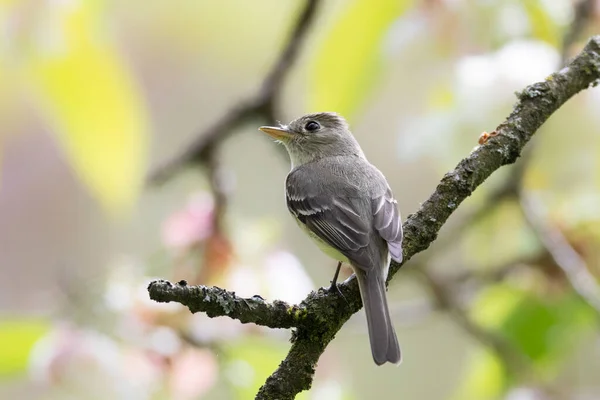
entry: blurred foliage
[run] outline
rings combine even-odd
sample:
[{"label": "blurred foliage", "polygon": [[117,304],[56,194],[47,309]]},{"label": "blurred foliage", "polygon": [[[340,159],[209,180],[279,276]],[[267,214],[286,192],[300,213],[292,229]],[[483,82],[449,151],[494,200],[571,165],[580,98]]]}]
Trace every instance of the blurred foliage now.
[{"label": "blurred foliage", "polygon": [[389,30],[392,23],[411,7],[413,0],[379,0],[377,6],[373,6],[373,2],[368,0],[354,0],[341,14],[339,18],[332,26],[313,58],[312,75],[309,90],[309,110],[334,110],[350,118],[364,105],[373,86],[381,76],[382,58],[382,40]]},{"label": "blurred foliage", "polygon": [[[142,95],[114,46],[101,32],[105,29],[101,0],[45,4],[32,14],[30,24],[21,35],[21,48],[11,50],[19,61],[12,66],[17,68],[20,85],[32,94],[37,105],[56,135],[73,167],[95,196],[112,212],[122,211],[132,205],[137,196],[144,176],[148,129],[148,118]],[[14,12],[18,12],[18,4],[14,4]]]},{"label": "blurred foliage", "polygon": [[49,331],[51,324],[46,320],[34,317],[28,318],[6,317],[0,323],[0,380],[4,378],[9,377],[26,372],[31,351],[35,343],[39,339]]},{"label": "blurred foliage", "polygon": [[482,290],[471,309],[474,321],[486,329],[496,333],[509,343],[511,349],[523,355],[530,362],[535,374],[533,378],[522,371],[510,371],[499,354],[495,354],[490,350],[478,349],[466,369],[466,378],[458,392],[462,398],[494,398],[500,395],[512,384],[535,383],[551,383],[560,371],[561,364],[572,352],[574,347],[584,339],[595,332],[599,316],[589,305],[570,291],[549,296],[536,295],[529,291],[507,284],[497,284]]},{"label": "blurred foliage", "polygon": [[583,336],[594,331],[597,318],[595,311],[586,303],[569,291],[555,295],[545,296],[538,296],[529,291],[504,285],[496,285],[485,290],[478,301],[474,305],[474,319],[484,327],[497,330],[521,352],[532,361],[543,375],[548,374],[550,379],[554,377],[557,363],[564,361],[564,357],[572,346],[578,343]]}]

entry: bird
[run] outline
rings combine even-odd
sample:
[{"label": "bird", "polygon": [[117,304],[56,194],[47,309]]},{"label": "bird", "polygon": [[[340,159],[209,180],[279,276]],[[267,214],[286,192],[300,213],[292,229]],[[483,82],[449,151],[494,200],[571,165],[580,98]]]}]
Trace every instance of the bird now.
[{"label": "bird", "polygon": [[291,160],[291,169],[285,180],[285,196],[287,207],[299,226],[317,245],[324,253],[338,261],[337,267],[330,289],[339,291],[337,279],[342,263],[347,263],[352,269],[358,281],[362,302],[365,310],[372,356],[376,366],[388,363],[399,365],[402,359],[399,343],[390,317],[386,293],[386,283],[391,259],[401,263],[403,258],[402,245],[403,235],[401,217],[396,200],[384,175],[368,161],[363,151],[351,132],[348,124],[342,116],[334,112],[321,112],[303,115],[286,125],[262,126],[258,129],[269,135],[285,146]]}]

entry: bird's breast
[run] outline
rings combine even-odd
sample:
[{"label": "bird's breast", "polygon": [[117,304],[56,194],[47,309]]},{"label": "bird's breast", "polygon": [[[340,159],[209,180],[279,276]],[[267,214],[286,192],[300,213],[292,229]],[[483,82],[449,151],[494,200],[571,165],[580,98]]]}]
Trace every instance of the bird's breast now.
[{"label": "bird's breast", "polygon": [[296,218],[294,218],[299,226],[312,240],[317,246],[320,250],[328,256],[336,260],[336,261],[349,262],[348,258],[335,248],[331,246],[324,241],[313,232],[303,223]]}]

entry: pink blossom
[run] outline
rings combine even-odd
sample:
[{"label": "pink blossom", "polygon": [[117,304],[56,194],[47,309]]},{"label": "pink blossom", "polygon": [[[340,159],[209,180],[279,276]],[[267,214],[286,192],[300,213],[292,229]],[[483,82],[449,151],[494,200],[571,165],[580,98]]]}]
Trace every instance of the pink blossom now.
[{"label": "pink blossom", "polygon": [[193,196],[184,208],[176,212],[169,216],[163,225],[162,232],[162,239],[164,244],[168,247],[176,249],[184,249],[199,243],[206,239],[212,232],[212,226],[214,206],[213,199],[205,193],[201,193]]}]

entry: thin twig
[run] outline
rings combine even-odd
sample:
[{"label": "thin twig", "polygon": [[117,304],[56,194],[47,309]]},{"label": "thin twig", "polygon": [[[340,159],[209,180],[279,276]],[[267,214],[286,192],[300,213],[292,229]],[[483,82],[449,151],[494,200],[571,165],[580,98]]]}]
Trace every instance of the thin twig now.
[{"label": "thin twig", "polygon": [[218,160],[216,149],[206,155],[203,164],[206,169],[206,171],[214,201],[213,219],[212,224],[214,234],[219,235],[223,235],[224,224],[224,220],[227,208],[229,191],[229,185],[226,179],[223,168]]},{"label": "thin twig", "polygon": [[450,286],[455,287],[466,284],[475,283],[479,285],[495,283],[502,281],[513,272],[523,268],[536,266],[547,253],[543,253],[532,256],[510,261],[501,265],[488,267],[484,270],[475,270],[456,267],[456,268],[449,267],[448,270],[459,271],[444,277],[444,281],[449,283]]},{"label": "thin twig", "polygon": [[212,152],[216,151],[217,146],[234,132],[237,127],[255,118],[260,118],[267,121],[275,121],[275,107],[286,76],[297,59],[300,49],[315,18],[320,0],[307,0],[304,8],[300,14],[285,46],[278,59],[266,76],[258,92],[249,98],[231,109],[211,126],[197,134],[194,140],[181,154],[157,169],[150,175],[148,180],[151,185],[158,185],[167,181],[186,165],[200,163]]},{"label": "thin twig", "polygon": [[529,194],[521,193],[520,200],[521,209],[526,219],[556,263],[564,272],[572,287],[582,298],[600,313],[600,288],[596,279],[589,271],[585,261],[572,247],[566,238],[559,229],[549,224],[543,214],[544,207],[543,203],[534,194]]},{"label": "thin twig", "polygon": [[573,19],[568,29],[563,38],[561,56],[562,64],[565,65],[569,57],[569,53],[573,45],[580,37],[585,30],[592,16],[594,9],[596,0],[578,0],[574,7],[574,14]]}]

